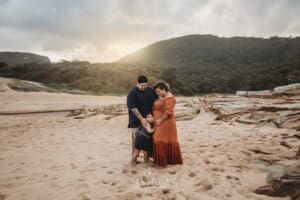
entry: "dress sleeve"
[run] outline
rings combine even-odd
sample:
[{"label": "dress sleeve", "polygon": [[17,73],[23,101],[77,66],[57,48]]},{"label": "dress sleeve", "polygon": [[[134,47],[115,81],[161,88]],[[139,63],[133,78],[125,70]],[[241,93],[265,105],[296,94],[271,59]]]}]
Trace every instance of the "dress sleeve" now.
[{"label": "dress sleeve", "polygon": [[168,116],[169,117],[173,117],[174,115],[174,110],[176,102],[175,98],[167,98],[165,101],[165,105],[164,114]]}]

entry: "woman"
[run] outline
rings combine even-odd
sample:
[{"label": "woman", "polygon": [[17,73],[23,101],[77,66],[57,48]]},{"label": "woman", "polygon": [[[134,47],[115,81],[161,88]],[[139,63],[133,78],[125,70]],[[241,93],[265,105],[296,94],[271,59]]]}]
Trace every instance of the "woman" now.
[{"label": "woman", "polygon": [[155,132],[153,136],[153,154],[154,164],[158,167],[165,167],[169,164],[183,164],[180,148],[177,137],[177,131],[175,119],[174,114],[174,110],[176,102],[175,98],[169,90],[169,86],[164,82],[160,82],[155,85],[153,89],[158,97],[154,103],[153,112],[154,121],[156,126]]}]

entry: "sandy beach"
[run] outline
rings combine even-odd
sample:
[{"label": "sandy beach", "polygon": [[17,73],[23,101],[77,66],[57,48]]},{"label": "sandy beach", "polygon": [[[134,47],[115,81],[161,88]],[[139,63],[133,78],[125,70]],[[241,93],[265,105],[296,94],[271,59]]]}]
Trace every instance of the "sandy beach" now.
[{"label": "sandy beach", "polygon": [[[128,117],[125,113],[108,118],[105,114],[100,113],[81,118],[70,116],[70,110],[84,108],[91,109],[109,105],[125,104],[126,97],[108,96],[90,96],[36,92],[23,92],[7,91],[0,93],[0,145],[0,199],[10,200],[33,199],[172,199],[197,199],[214,200],[218,199],[255,200],[263,200],[290,199],[286,197],[271,197],[255,194],[253,190],[267,183],[267,176],[269,172],[288,164],[297,161],[294,157],[300,141],[292,136],[298,133],[295,129],[278,128],[273,126],[241,123],[215,120],[215,114],[206,110],[203,102],[199,102],[200,113],[194,118],[190,120],[177,121],[178,134],[182,152],[184,165],[169,166],[164,169],[157,169],[142,163],[134,167],[129,166],[131,150],[131,140],[127,124]],[[179,101],[199,101],[198,96],[188,98],[178,98]],[[271,166],[269,161],[277,161],[277,166]],[[281,145],[283,140],[288,143],[289,147]],[[42,111],[39,113],[29,113],[32,111]],[[53,110],[58,112],[47,112]]]}]

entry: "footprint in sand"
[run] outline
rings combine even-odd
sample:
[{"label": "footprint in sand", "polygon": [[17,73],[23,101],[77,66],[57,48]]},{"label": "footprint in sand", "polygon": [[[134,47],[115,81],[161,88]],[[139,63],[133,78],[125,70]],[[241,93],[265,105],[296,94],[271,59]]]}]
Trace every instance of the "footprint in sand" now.
[{"label": "footprint in sand", "polygon": [[228,197],[232,197],[232,195],[228,193],[224,196]]},{"label": "footprint in sand", "polygon": [[94,158],[90,156],[85,157],[89,160],[92,160]]},{"label": "footprint in sand", "polygon": [[232,179],[238,181],[240,179],[238,177],[230,175],[226,175],[227,180],[228,179]]},{"label": "footprint in sand", "polygon": [[52,170],[56,170],[64,167],[62,166],[54,166],[56,165],[52,166],[48,169]]},{"label": "footprint in sand", "polygon": [[171,169],[167,171],[169,172],[168,173],[173,175],[177,173],[177,170],[175,169]]},{"label": "footprint in sand", "polygon": [[91,198],[89,198],[87,194],[83,193],[81,193],[78,195],[79,199],[84,200],[91,200]]},{"label": "footprint in sand", "polygon": [[210,181],[206,180],[202,180],[204,181],[201,181],[195,184],[195,186],[200,186],[200,187],[197,191],[197,192],[201,192],[211,190],[213,189],[213,185]]},{"label": "footprint in sand", "polygon": [[114,186],[118,184],[118,182],[114,180],[111,182],[111,186]]},{"label": "footprint in sand", "polygon": [[[217,156],[213,154],[209,154],[208,157],[213,158],[215,158]],[[212,152],[212,150],[209,150],[209,152]]]},{"label": "footprint in sand", "polygon": [[241,185],[241,184],[238,177],[230,175],[227,175],[226,178],[231,185],[232,188],[238,188],[236,187]]},{"label": "footprint in sand", "polygon": [[61,188],[63,187],[59,184],[55,182],[52,182],[50,185],[51,188]]},{"label": "footprint in sand", "polygon": [[199,181],[195,183],[194,186],[201,186],[203,181]]},{"label": "footprint in sand", "polygon": [[218,167],[214,167],[213,166],[212,171],[221,172],[225,172],[225,169],[223,168]]},{"label": "footprint in sand", "polygon": [[101,183],[106,185],[107,184],[111,183],[110,182],[109,180],[102,180]]},{"label": "footprint in sand", "polygon": [[107,174],[113,174],[115,172],[113,170],[109,170],[108,172],[107,170]]},{"label": "footprint in sand", "polygon": [[0,194],[0,200],[5,200],[6,196],[2,194]]},{"label": "footprint in sand", "polygon": [[118,193],[120,193],[124,192],[125,188],[124,186],[119,186],[115,189],[117,189]]},{"label": "footprint in sand", "polygon": [[210,164],[210,163],[209,159],[205,158],[202,159],[205,164]]},{"label": "footprint in sand", "polygon": [[57,176],[53,176],[49,178],[49,180],[54,181],[58,179],[58,177]]},{"label": "footprint in sand", "polygon": [[78,181],[80,182],[82,182],[86,179],[82,178],[79,178]]},{"label": "footprint in sand", "polygon": [[227,156],[228,161],[229,160],[233,160],[233,158],[229,156]]},{"label": "footprint in sand", "polygon": [[126,174],[130,171],[128,169],[124,168],[122,171],[123,174]]},{"label": "footprint in sand", "polygon": [[198,152],[201,153],[205,153],[205,150],[200,149]]},{"label": "footprint in sand", "polygon": [[196,177],[198,175],[194,172],[190,172],[188,176],[192,178]]},{"label": "footprint in sand", "polygon": [[81,170],[80,173],[86,173],[93,172],[97,170],[96,165],[96,163],[92,163],[90,164],[86,167],[84,168],[86,169]]},{"label": "footprint in sand", "polygon": [[15,179],[19,179],[23,178],[23,176],[16,176]]},{"label": "footprint in sand", "polygon": [[77,169],[77,166],[73,163],[70,164],[70,165],[72,169]]},{"label": "footprint in sand", "polygon": [[81,170],[80,173],[81,174],[92,172],[96,171],[96,169],[94,168],[88,167],[88,168]]}]

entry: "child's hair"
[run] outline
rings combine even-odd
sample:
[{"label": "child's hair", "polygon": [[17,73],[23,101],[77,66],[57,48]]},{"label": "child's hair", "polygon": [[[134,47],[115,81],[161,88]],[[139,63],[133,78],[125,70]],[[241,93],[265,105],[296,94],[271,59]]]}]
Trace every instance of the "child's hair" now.
[{"label": "child's hair", "polygon": [[146,118],[148,115],[153,115],[152,112],[144,112],[146,113],[142,116]]},{"label": "child's hair", "polygon": [[[152,115],[153,116],[152,112],[146,112],[144,116],[145,118],[149,115]],[[154,126],[154,123],[149,122],[151,128],[155,127]]]}]

